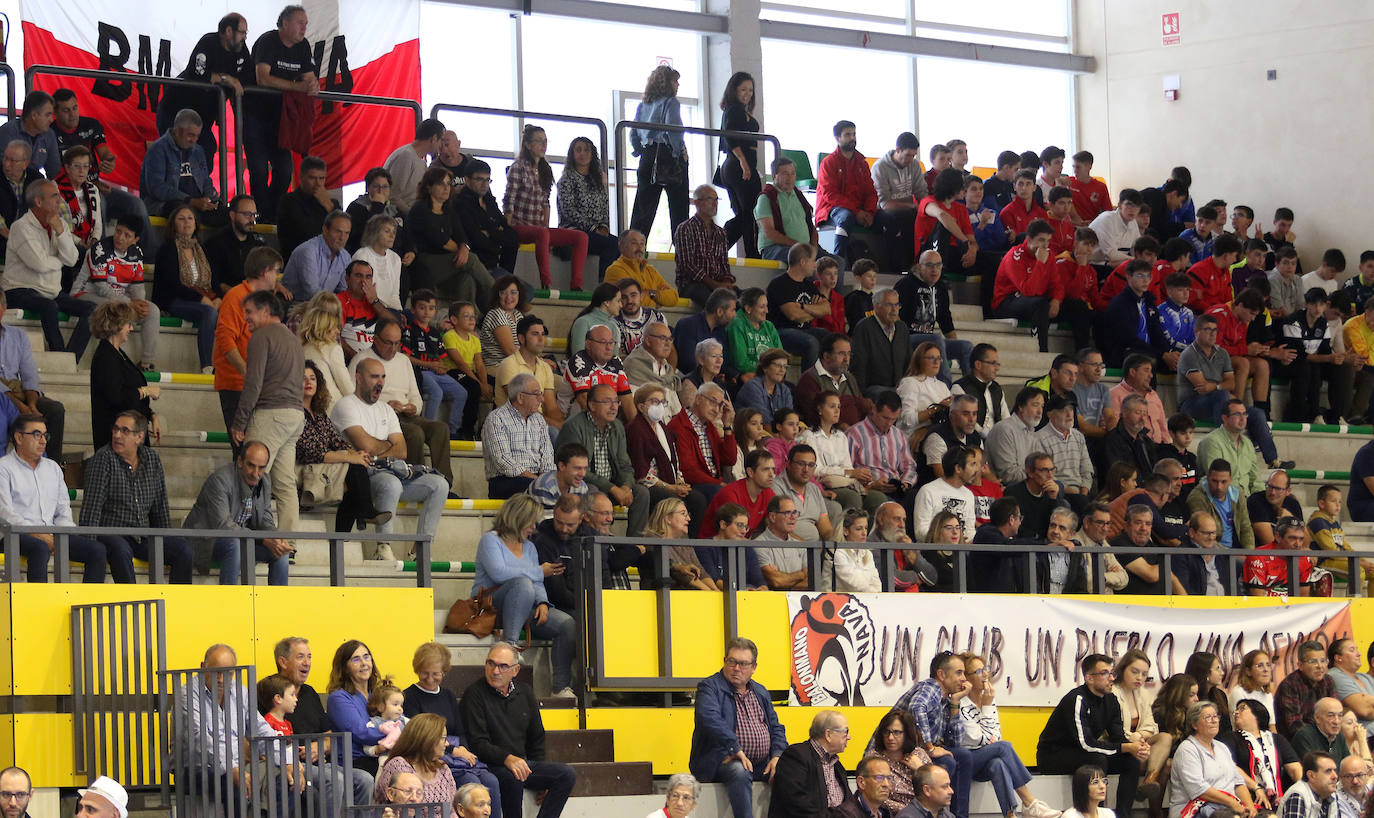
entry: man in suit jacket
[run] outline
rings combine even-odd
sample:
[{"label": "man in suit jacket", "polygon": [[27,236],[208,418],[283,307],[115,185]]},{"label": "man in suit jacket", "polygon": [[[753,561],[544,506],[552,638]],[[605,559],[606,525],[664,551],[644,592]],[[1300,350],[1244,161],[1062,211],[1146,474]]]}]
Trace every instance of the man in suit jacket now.
[{"label": "man in suit jacket", "polygon": [[814,717],[809,733],[809,740],[789,746],[779,759],[773,779],[773,790],[767,818],[828,818],[831,809],[839,807],[850,795],[847,773],[836,755],[847,747],[850,738],[847,720],[839,711],[824,710]]},{"label": "man in suit jacket", "polygon": [[752,783],[772,780],[780,757],[787,748],[786,732],[780,723],[768,692],[761,684],[752,680],[757,664],[757,646],[748,638],[734,638],[727,646],[723,669],[698,683],[695,704],[695,719],[688,770],[702,783],[720,782],[725,783],[734,818],[752,818]]},{"label": "man in suit jacket", "polygon": [[659,384],[647,384],[635,390],[634,401],[637,412],[626,428],[627,442],[636,480],[648,488],[651,508],[664,499],[679,497],[687,507],[692,519],[691,532],[694,537],[704,518],[708,501],[702,493],[693,489],[684,477],[676,449],[671,440],[671,433],[664,423],[666,416],[666,391]]},{"label": "man in suit jacket", "polygon": [[673,447],[681,465],[684,479],[710,501],[726,482],[727,471],[736,461],[738,450],[732,428],[734,411],[724,390],[715,382],[707,382],[699,389],[690,406],[672,418],[667,425]]},{"label": "man in suit jacket", "polygon": [[884,390],[894,389],[904,374],[910,358],[909,331],[898,322],[900,303],[896,291],[881,287],[873,294],[874,314],[858,323],[852,331],[852,364],[850,373],[855,377],[865,396],[871,399]]}]

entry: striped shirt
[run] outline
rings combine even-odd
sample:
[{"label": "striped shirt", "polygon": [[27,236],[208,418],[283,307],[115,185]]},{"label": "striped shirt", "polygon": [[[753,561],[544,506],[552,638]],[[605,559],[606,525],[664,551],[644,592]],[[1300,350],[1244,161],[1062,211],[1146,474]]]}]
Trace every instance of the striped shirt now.
[{"label": "striped shirt", "polygon": [[894,477],[900,482],[914,485],[917,481],[917,467],[910,451],[907,440],[894,423],[885,433],[879,433],[870,418],[866,418],[846,431],[853,467],[867,467],[872,471],[874,480],[880,483]]}]

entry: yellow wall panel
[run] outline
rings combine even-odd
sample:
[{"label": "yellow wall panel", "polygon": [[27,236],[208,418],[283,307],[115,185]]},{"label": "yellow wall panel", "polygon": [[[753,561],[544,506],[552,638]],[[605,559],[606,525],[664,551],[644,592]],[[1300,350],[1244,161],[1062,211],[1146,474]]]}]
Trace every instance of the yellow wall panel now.
[{"label": "yellow wall panel", "polygon": [[324,697],[334,651],[344,642],[355,638],[367,643],[377,667],[403,688],[416,680],[411,664],[415,647],[434,638],[432,593],[431,589],[401,588],[263,587],[254,589],[253,622],[256,640],[250,651],[240,647],[241,662],[253,661],[260,676],[276,671],[273,650],[277,641],[287,636],[300,636],[310,640],[312,653],[310,684]]},{"label": "yellow wall panel", "polygon": [[59,787],[84,786],[89,780],[79,780],[72,774],[73,750],[72,716],[68,714],[54,714],[45,713],[14,716],[14,745],[16,761],[29,772],[36,787]]},{"label": "yellow wall panel", "polygon": [[659,647],[658,636],[658,618],[656,608],[656,593],[651,591],[616,590],[602,592],[604,649],[603,676],[619,677],[657,676]]}]

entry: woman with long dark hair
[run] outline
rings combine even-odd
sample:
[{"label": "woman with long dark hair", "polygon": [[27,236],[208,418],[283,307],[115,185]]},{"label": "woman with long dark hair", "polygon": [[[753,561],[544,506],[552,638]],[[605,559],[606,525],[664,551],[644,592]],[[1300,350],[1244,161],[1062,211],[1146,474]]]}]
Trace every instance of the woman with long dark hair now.
[{"label": "woman with long dark hair", "polygon": [[[719,149],[726,157],[719,170],[719,183],[726,188],[734,216],[725,223],[728,244],[732,246],[742,239],[747,258],[759,258],[757,227],[753,212],[762,188],[762,180],[758,168],[758,155],[757,142],[753,140],[722,138]],[[722,130],[741,132],[759,132],[760,124],[752,115],[755,105],[755,81],[749,73],[740,71],[730,77],[720,102]]]},{"label": "woman with long dark hair", "polygon": [[880,720],[865,750],[865,757],[877,757],[888,761],[892,774],[888,799],[884,805],[895,813],[905,808],[914,798],[913,774],[918,768],[933,763],[927,749],[930,745],[921,733],[909,711],[895,707]]},{"label": "woman with long dark hair", "polygon": [[378,757],[365,752],[365,747],[375,747],[386,735],[371,725],[367,702],[373,691],[387,681],[378,669],[368,646],[360,640],[348,640],[339,646],[333,658],[327,688],[327,709],[330,717],[338,731],[352,733],[353,767],[375,775],[378,770]]},{"label": "woman with long dark hair", "polygon": [[609,202],[606,178],[596,146],[588,137],[580,136],[573,139],[568,148],[567,161],[558,182],[558,202],[559,228],[582,231],[588,238],[588,254],[595,253],[599,260],[599,276],[604,279],[606,270],[619,256],[618,238],[609,231]]},{"label": "woman with long dark hair", "polygon": [[[657,213],[662,192],[667,192],[670,217],[670,235],[688,216],[688,158],[682,132],[635,128],[631,130],[630,136],[634,154],[639,158],[636,195],[632,210],[631,227],[648,237]],[[670,66],[660,65],[650,73],[642,99],[635,112],[635,121],[682,125],[678,92],[680,74]]]},{"label": "woman with long dark hair", "polygon": [[550,227],[550,194],[554,184],[552,169],[546,158],[547,138],[544,129],[527,124],[522,131],[520,148],[517,158],[507,169],[507,181],[502,211],[522,242],[533,242],[542,286],[546,288],[551,286],[549,263],[550,246],[568,246],[572,248],[570,287],[581,290],[588,247],[588,235],[580,230]]},{"label": "woman with long dark hair", "polygon": [[1225,675],[1219,658],[1210,652],[1200,651],[1190,656],[1185,666],[1184,673],[1194,679],[1198,684],[1197,696],[1199,701],[1211,702],[1217,705],[1217,711],[1220,718],[1220,733],[1231,733],[1230,708],[1229,701],[1223,684]]}]

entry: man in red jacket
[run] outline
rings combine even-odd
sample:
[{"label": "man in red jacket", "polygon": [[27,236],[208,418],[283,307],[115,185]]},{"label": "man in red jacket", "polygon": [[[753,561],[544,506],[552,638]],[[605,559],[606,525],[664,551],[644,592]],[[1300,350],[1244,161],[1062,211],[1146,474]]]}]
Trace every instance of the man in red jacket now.
[{"label": "man in red jacket", "polygon": [[1099,298],[1097,270],[1088,263],[1099,242],[1097,234],[1089,228],[1081,227],[1075,230],[1072,249],[1057,256],[1054,262],[1054,274],[1063,290],[1061,314],[1070,325],[1074,334],[1074,350],[1081,350],[1090,346],[1094,335],[1100,335],[1100,326],[1103,312],[1095,307]]},{"label": "man in red jacket", "polygon": [[[1271,361],[1284,366],[1291,364],[1297,355],[1296,351],[1287,346],[1248,341],[1248,331],[1251,324],[1264,310],[1263,296],[1255,289],[1248,288],[1237,294],[1234,302],[1218,304],[1205,313],[1217,320],[1218,330],[1216,345],[1229,354],[1235,374],[1233,396],[1240,400],[1245,393],[1247,381],[1253,376],[1251,391],[1254,407],[1262,411],[1267,418],[1270,414],[1270,399]],[[1233,238],[1224,235],[1217,238]]]},{"label": "man in red jacket", "polygon": [[[872,179],[870,168],[864,156],[856,150],[856,134],[854,122],[842,120],[835,124],[833,131],[838,147],[820,163],[817,187],[815,218],[818,223],[829,219],[836,227],[834,254],[848,260],[849,230],[859,227],[873,227],[879,213],[877,195]],[[884,225],[879,223],[877,228],[880,233]]]},{"label": "man in red jacket", "polygon": [[1227,233],[1214,240],[1211,256],[1191,266],[1187,271],[1192,281],[1188,305],[1196,314],[1206,313],[1214,307],[1229,303],[1232,297],[1231,268],[1238,260],[1242,250],[1239,240]]},{"label": "man in red jacket", "polygon": [[1054,275],[1048,245],[1054,230],[1044,219],[1034,219],[1027,228],[1025,241],[1006,254],[997,270],[992,304],[995,317],[1032,321],[1040,352],[1048,352],[1049,322],[1058,317],[1063,294],[1063,282]]},{"label": "man in red jacket", "polygon": [[725,482],[730,468],[735,464],[738,450],[732,431],[734,411],[727,395],[717,383],[704,383],[690,405],[673,417],[666,426],[678,456],[684,480],[710,500]]}]

